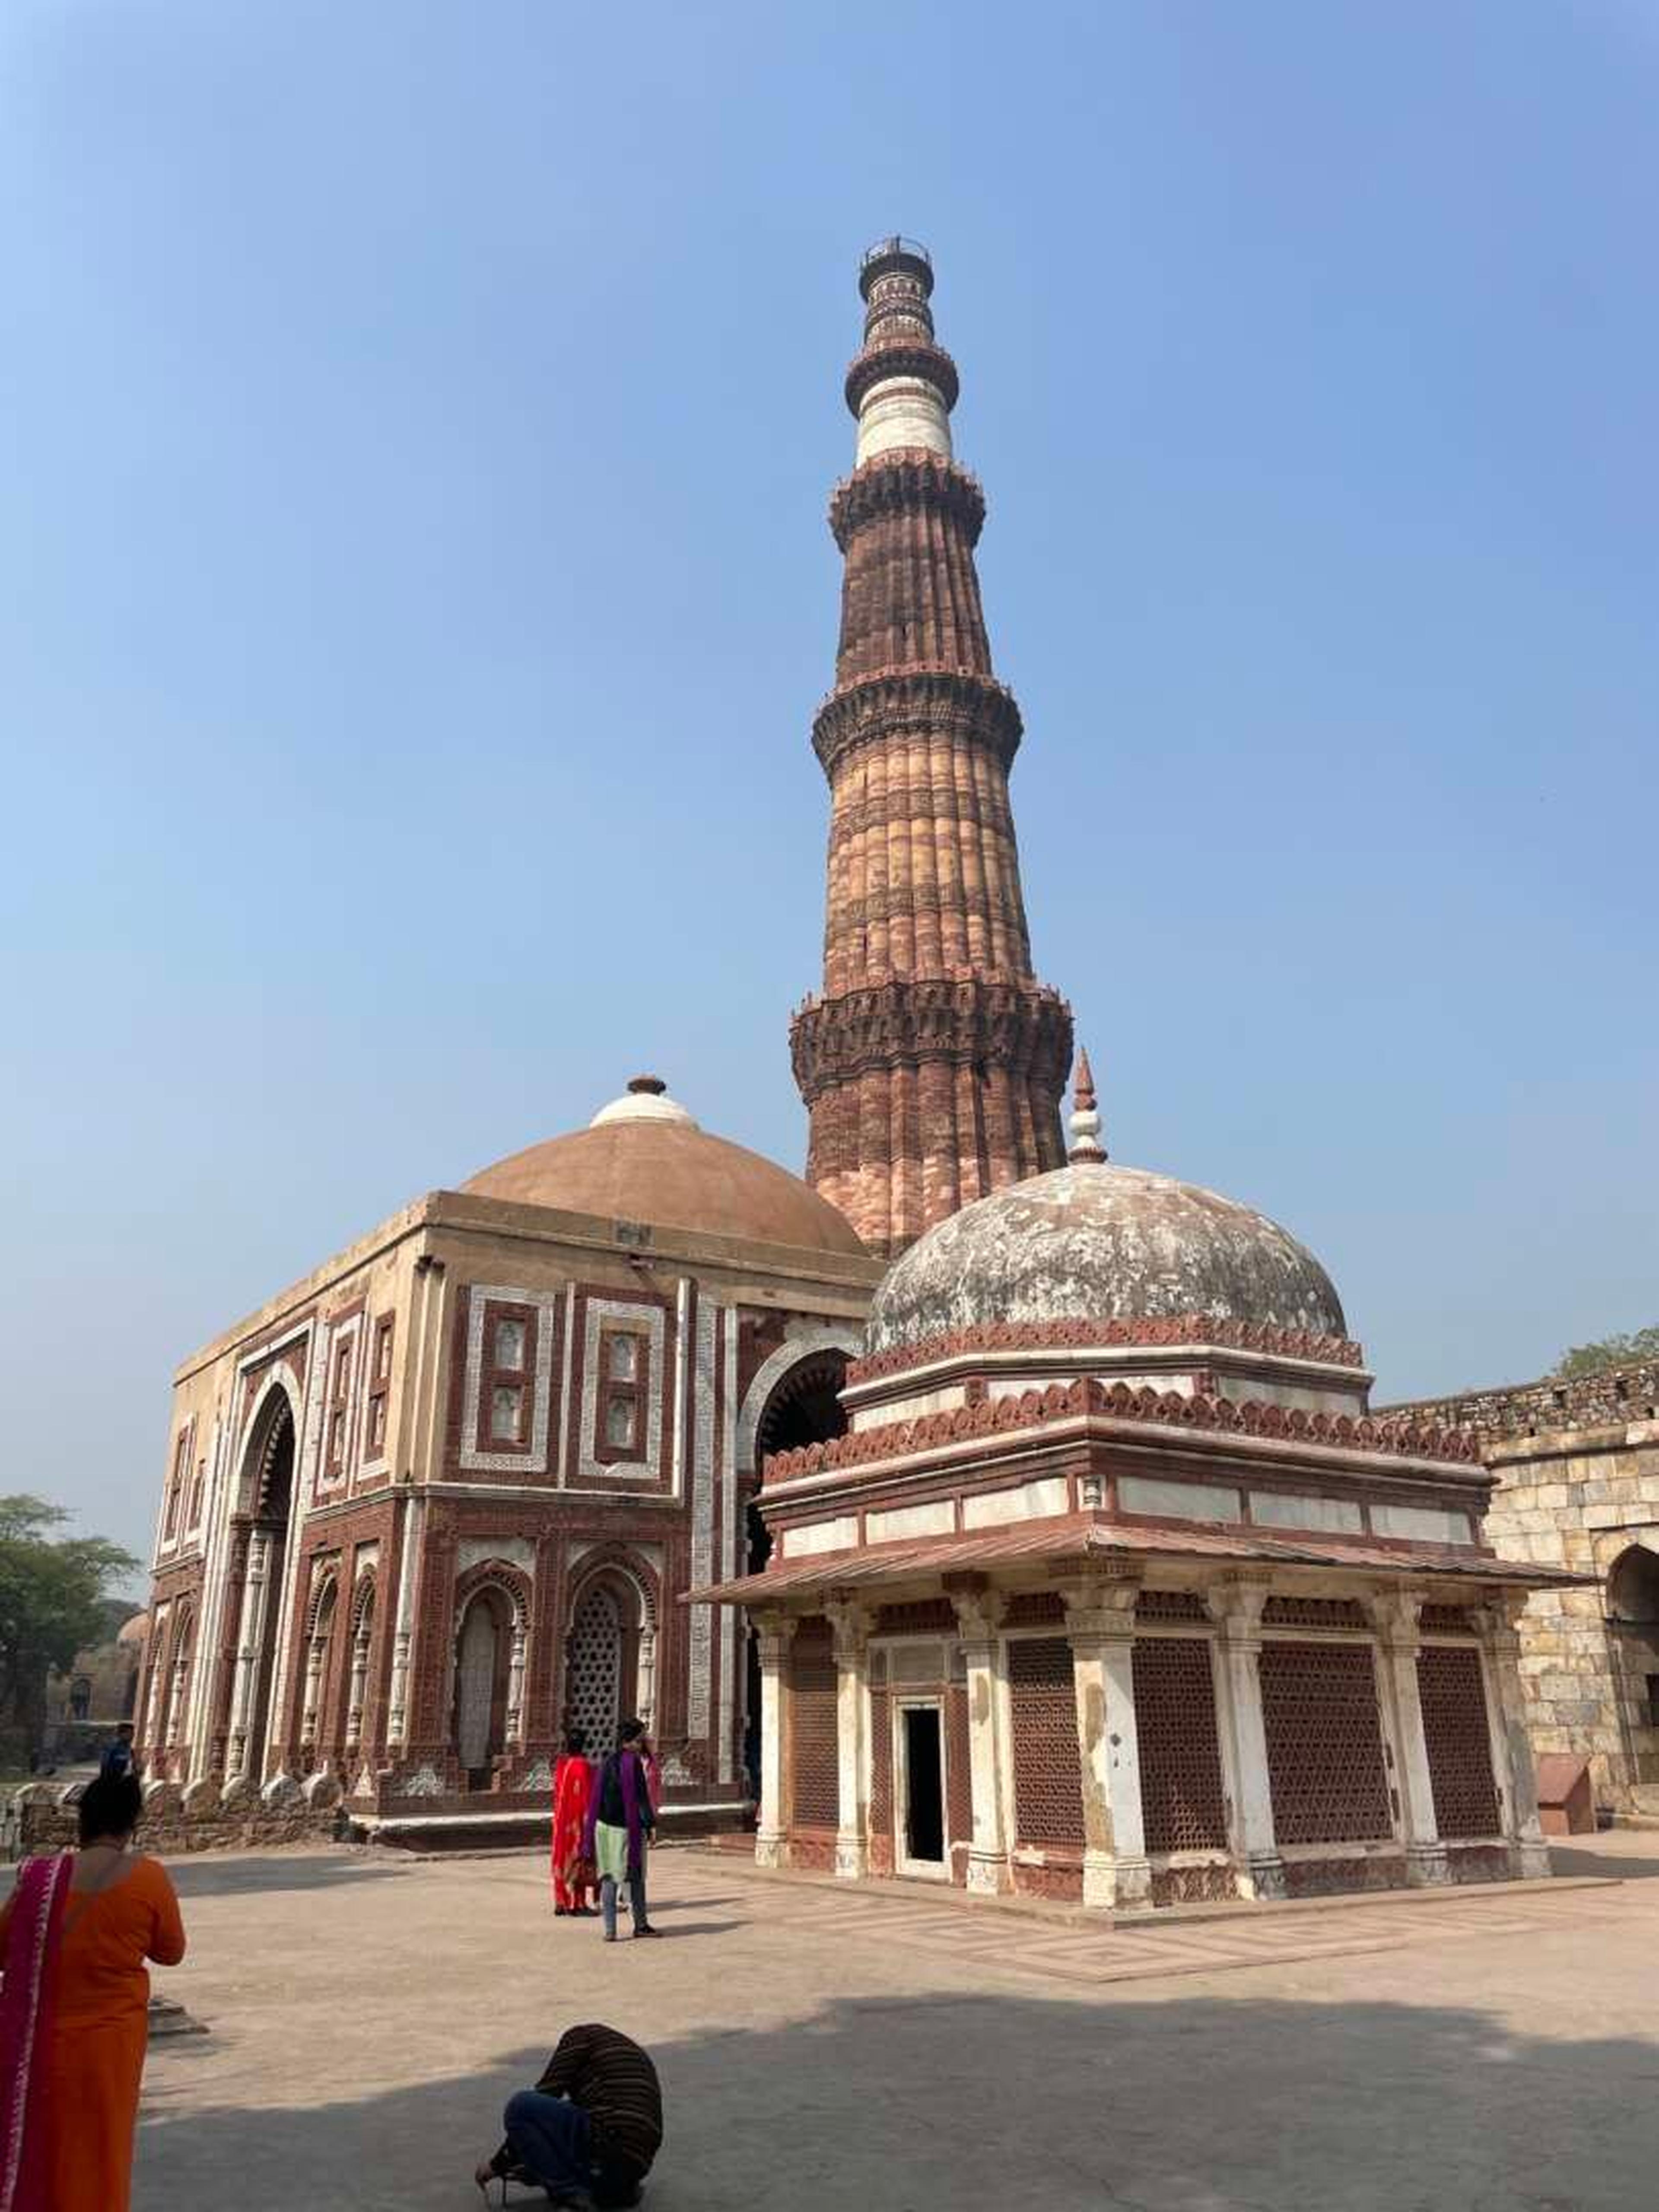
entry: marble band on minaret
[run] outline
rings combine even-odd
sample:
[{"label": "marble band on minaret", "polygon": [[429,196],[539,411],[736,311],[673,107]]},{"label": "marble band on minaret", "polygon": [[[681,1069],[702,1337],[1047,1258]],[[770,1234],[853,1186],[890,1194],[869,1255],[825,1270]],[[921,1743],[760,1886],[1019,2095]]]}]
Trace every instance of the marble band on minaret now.
[{"label": "marble band on minaret", "polygon": [[790,1039],[796,1077],[811,1115],[808,1176],[877,1252],[895,1253],[965,1202],[1063,1161],[1060,1107],[1072,1051],[1069,1010],[1033,973],[1007,775],[1022,734],[1017,704],[994,675],[973,555],[985,516],[981,489],[953,459],[949,419],[959,390],[956,367],[933,336],[931,262],[923,248],[894,237],[866,254],[859,281],[866,305],[864,344],[848,371],[845,396],[859,422],[856,469],[831,500],[830,526],[845,562],[836,688],[814,721],[813,744],[832,790],[823,994],[797,1012]]}]

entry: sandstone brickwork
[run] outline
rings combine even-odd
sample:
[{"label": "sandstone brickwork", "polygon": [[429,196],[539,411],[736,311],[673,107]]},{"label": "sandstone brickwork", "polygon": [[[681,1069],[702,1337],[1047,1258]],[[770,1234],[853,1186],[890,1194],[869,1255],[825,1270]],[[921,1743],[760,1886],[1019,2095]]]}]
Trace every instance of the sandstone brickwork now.
[{"label": "sandstone brickwork", "polygon": [[1480,1391],[1391,1409],[1417,1420],[1462,1425],[1478,1438],[1483,1460],[1498,1480],[1487,1523],[1496,1547],[1508,1556],[1566,1567],[1595,1578],[1583,1589],[1534,1592],[1521,1622],[1521,1665],[1534,1752],[1588,1758],[1601,1803],[1629,1808],[1659,1784],[1659,1729],[1654,1685],[1659,1684],[1659,1615],[1652,1593],[1659,1589],[1659,1364],[1647,1364],[1568,1380],[1553,1377],[1509,1389]]},{"label": "sandstone brickwork", "polygon": [[981,487],[951,458],[948,425],[957,372],[933,336],[931,269],[921,251],[893,240],[867,258],[860,284],[866,303],[865,343],[848,375],[847,400],[860,422],[859,466],[832,499],[830,525],[846,562],[836,687],[814,723],[813,744],[831,788],[823,989],[798,1011],[790,1033],[794,1073],[811,1116],[807,1176],[878,1254],[899,1252],[927,1228],[980,1195],[1062,1164],[1060,1108],[1073,1048],[1069,1009],[1034,976],[1006,777],[1022,732],[1017,704],[994,673],[973,555],[985,513]]}]

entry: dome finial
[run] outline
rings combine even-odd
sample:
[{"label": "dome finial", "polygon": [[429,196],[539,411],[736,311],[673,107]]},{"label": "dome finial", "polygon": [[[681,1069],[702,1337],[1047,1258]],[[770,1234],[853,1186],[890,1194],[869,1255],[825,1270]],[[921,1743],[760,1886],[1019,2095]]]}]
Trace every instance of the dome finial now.
[{"label": "dome finial", "polygon": [[1097,1109],[1097,1097],[1092,1073],[1085,1048],[1079,1047],[1074,1079],[1073,1111],[1069,1119],[1070,1143],[1067,1157],[1071,1164],[1104,1164],[1109,1157],[1099,1139],[1100,1117]]}]

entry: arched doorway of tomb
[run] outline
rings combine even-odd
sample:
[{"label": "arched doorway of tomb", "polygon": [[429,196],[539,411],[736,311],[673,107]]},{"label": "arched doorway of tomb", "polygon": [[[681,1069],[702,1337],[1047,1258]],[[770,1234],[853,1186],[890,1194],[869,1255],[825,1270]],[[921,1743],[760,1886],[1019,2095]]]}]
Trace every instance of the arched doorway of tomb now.
[{"label": "arched doorway of tomb", "polygon": [[331,1707],[331,1696],[339,1592],[337,1576],[331,1568],[325,1571],[313,1594],[307,1617],[301,1736],[302,1761],[307,1771],[328,1767],[329,1733],[325,1717]]},{"label": "arched doorway of tomb", "polygon": [[161,1708],[156,1725],[154,1767],[158,1773],[172,1771],[175,1753],[181,1761],[187,1757],[188,1746],[183,1742],[187,1723],[188,1698],[194,1644],[195,1611],[190,1599],[185,1599],[176,1609],[161,1687]]},{"label": "arched doorway of tomb", "polygon": [[457,1634],[453,1740],[468,1790],[488,1788],[496,1760],[506,1749],[507,1684],[513,1632],[512,1609],[503,1592],[493,1584],[484,1584],[467,1601],[461,1614]]},{"label": "arched doorway of tomb", "polygon": [[629,1573],[605,1566],[574,1590],[565,1648],[564,1726],[585,1730],[589,1758],[601,1758],[615,1747],[621,1719],[636,1716],[649,1722],[652,1686],[642,1656],[648,1628],[641,1592]]},{"label": "arched doorway of tomb", "polygon": [[258,1415],[245,1459],[238,1506],[249,1516],[248,1561],[244,1593],[245,1646],[251,1642],[255,1655],[242,1724],[245,1739],[239,1753],[233,1745],[232,1769],[261,1780],[269,1742],[292,1513],[296,1442],[293,1407],[285,1389],[273,1385]]},{"label": "arched doorway of tomb", "polygon": [[[771,1555],[772,1540],[757,1504],[762,1471],[769,1455],[834,1438],[846,1433],[848,1420],[840,1396],[855,1339],[850,1334],[820,1338],[807,1347],[787,1344],[763,1367],[751,1388],[740,1435],[738,1476],[745,1500],[746,1572],[763,1572]],[[746,1638],[742,1739],[744,1768],[750,1801],[759,1802],[761,1762],[761,1670],[757,1633],[750,1625]]]},{"label": "arched doorway of tomb", "polygon": [[1659,1553],[1640,1541],[1629,1545],[1613,1562],[1607,1578],[1607,1614],[1622,1734],[1629,1747],[1632,1782],[1638,1785],[1659,1785]]}]

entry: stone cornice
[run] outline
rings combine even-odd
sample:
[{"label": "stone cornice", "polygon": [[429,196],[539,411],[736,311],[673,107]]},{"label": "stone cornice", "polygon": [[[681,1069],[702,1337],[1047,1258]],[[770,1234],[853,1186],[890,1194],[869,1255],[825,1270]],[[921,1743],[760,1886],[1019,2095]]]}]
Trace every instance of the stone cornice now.
[{"label": "stone cornice", "polygon": [[1072,1044],[1071,1010],[1055,991],[1034,981],[1000,981],[969,976],[898,979],[830,1000],[808,1000],[790,1025],[792,1059],[797,1084],[809,1106],[827,1090],[869,1073],[934,1059],[967,1066],[987,1060],[1025,1079],[1046,1083],[1058,1092],[1069,1066]]},{"label": "stone cornice", "polygon": [[844,388],[848,410],[856,417],[865,397],[874,385],[891,378],[913,377],[926,380],[939,390],[947,410],[954,407],[959,393],[959,375],[951,355],[936,343],[919,338],[904,337],[894,342],[866,345],[853,359],[847,372]]},{"label": "stone cornice", "polygon": [[951,460],[925,447],[891,447],[872,459],[835,488],[828,516],[838,547],[845,555],[856,532],[872,520],[884,516],[937,513],[951,515],[960,526],[970,549],[977,541],[985,519],[985,499],[978,479]]},{"label": "stone cornice", "polygon": [[827,775],[832,777],[836,762],[855,744],[911,731],[940,732],[988,748],[1006,773],[1018,748],[1022,720],[1012,692],[994,678],[968,669],[916,666],[879,669],[830,694],[813,720],[812,747]]},{"label": "stone cornice", "polygon": [[1479,1453],[1468,1432],[1363,1417],[1311,1413],[1261,1402],[1164,1392],[1085,1377],[1071,1382],[861,1431],[772,1455],[764,1464],[763,1484],[777,1483],[1084,1415],[1158,1424],[1174,1430],[1224,1432],[1413,1459],[1479,1466]]},{"label": "stone cornice", "polygon": [[850,1364],[845,1378],[848,1387],[903,1374],[914,1369],[981,1352],[1216,1345],[1353,1370],[1364,1368],[1364,1349],[1356,1340],[1319,1335],[1298,1330],[1193,1314],[1148,1317],[977,1323],[916,1343],[872,1354]]}]

